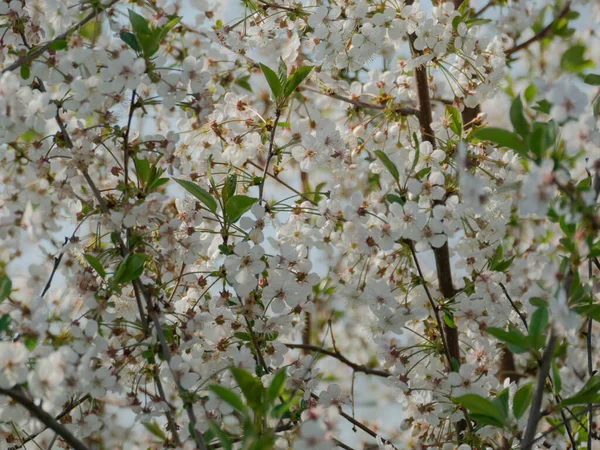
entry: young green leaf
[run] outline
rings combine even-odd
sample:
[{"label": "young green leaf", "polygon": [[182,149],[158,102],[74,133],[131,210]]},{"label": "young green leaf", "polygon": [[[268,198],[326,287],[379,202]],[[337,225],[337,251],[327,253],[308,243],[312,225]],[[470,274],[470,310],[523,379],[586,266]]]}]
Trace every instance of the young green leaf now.
[{"label": "young green leaf", "polygon": [[458,137],[462,136],[462,132],[463,126],[461,114],[459,110],[455,107],[451,105],[446,105],[445,110],[446,114],[450,119],[450,128]]},{"label": "young green leaf", "polygon": [[595,403],[600,402],[600,375],[595,375],[588,379],[588,380],[585,384],[574,396],[564,399],[560,404],[561,407],[565,406],[583,404]]},{"label": "young green leaf", "polygon": [[235,195],[236,191],[237,183],[237,174],[232,174],[227,177],[221,191],[221,197],[224,204],[226,204],[231,197]]},{"label": "young green leaf", "polygon": [[271,89],[273,96],[275,100],[279,99],[281,97],[283,88],[276,73],[268,67],[263,64],[259,64],[267,81]]},{"label": "young green leaf", "polygon": [[151,421],[153,422],[142,422],[142,424],[150,433],[166,442],[167,438],[161,428],[157,423],[156,421]]},{"label": "young green leaf", "polygon": [[247,401],[249,406],[253,409],[260,409],[263,402],[265,390],[260,381],[247,371],[232,366],[231,371]]},{"label": "young green leaf", "polygon": [[277,73],[280,84],[280,86],[285,86],[287,79],[287,67],[285,63],[281,57],[280,60]]},{"label": "young green leaf", "polygon": [[6,275],[2,275],[0,278],[0,303],[4,301],[10,294],[12,290],[12,281]]},{"label": "young green leaf", "polygon": [[51,50],[58,51],[67,48],[68,43],[66,40],[62,39],[58,39],[51,42],[48,47],[50,51]]},{"label": "young green leaf", "polygon": [[506,147],[515,150],[519,155],[524,156],[527,154],[528,149],[526,145],[517,134],[500,128],[487,127],[476,130],[473,134],[473,137],[479,140],[484,140],[492,142],[502,147]]},{"label": "young green leaf", "polygon": [[516,132],[524,138],[527,137],[530,131],[530,127],[529,123],[525,117],[523,104],[520,96],[517,96],[514,100],[511,105],[510,112],[510,117],[512,125]]},{"label": "young green leaf", "polygon": [[505,421],[505,417],[502,411],[490,400],[475,394],[465,394],[465,395],[455,398],[454,402],[463,406],[473,415],[477,415],[480,419],[480,421],[485,421],[486,424],[494,425],[500,427],[504,425]]},{"label": "young green leaf", "polygon": [[245,213],[246,213],[259,199],[250,197],[243,195],[233,195],[227,202],[225,209],[226,215],[230,223],[235,223]]},{"label": "young green leaf", "polygon": [[508,389],[504,389],[500,391],[492,401],[495,406],[497,410],[501,414],[505,422],[508,418],[509,406],[509,393]]},{"label": "young green leaf", "polygon": [[267,387],[266,398],[268,403],[271,403],[276,400],[279,395],[280,395],[283,388],[286,376],[285,369],[280,369],[275,375],[268,388]]},{"label": "young green leaf", "polygon": [[221,399],[230,405],[239,412],[246,413],[247,408],[240,397],[232,391],[222,386],[218,385],[212,385],[208,388],[212,391]]},{"label": "young green leaf", "polygon": [[560,64],[561,69],[568,72],[578,73],[589,68],[594,67],[593,61],[585,58],[586,46],[581,44],[576,44],[565,51],[561,57]]},{"label": "young green leaf", "polygon": [[141,254],[128,254],[118,266],[114,276],[115,283],[126,283],[137,279],[143,272],[144,265],[149,255]]},{"label": "young green leaf", "polygon": [[86,260],[95,271],[103,278],[107,275],[104,269],[102,264],[97,258],[90,254],[84,254],[84,257]]},{"label": "young green leaf", "polygon": [[1,333],[8,329],[11,319],[10,315],[6,314],[5,314],[0,317],[0,333]]},{"label": "young green leaf", "polygon": [[532,315],[530,320],[529,329],[529,336],[537,336],[541,335],[544,331],[548,323],[549,318],[548,311],[548,307],[539,307]]},{"label": "young green leaf", "polygon": [[219,440],[219,442],[224,450],[232,450],[232,446],[233,446],[231,438],[227,432],[221,429],[221,427],[214,421],[212,420],[208,422],[209,427],[212,432]]},{"label": "young green leaf", "polygon": [[399,171],[395,165],[388,156],[387,154],[380,150],[375,150],[374,152],[378,158],[389,172],[397,183],[399,182]]},{"label": "young green leaf", "polygon": [[149,181],[151,174],[151,168],[150,163],[147,159],[143,159],[133,158],[135,167],[136,173],[139,179],[145,183]]},{"label": "young green leaf", "polygon": [[176,26],[180,21],[182,17],[177,17],[172,19],[166,24],[158,30],[156,31],[157,37],[157,42],[160,43],[172,28]]},{"label": "young green leaf", "polygon": [[283,90],[284,90],[283,94],[286,98],[290,96],[302,82],[309,74],[313,68],[313,66],[304,66],[297,69],[290,75],[285,84]]},{"label": "young green leaf", "polygon": [[123,31],[119,35],[122,41],[126,43],[130,48],[137,52],[140,52],[140,47],[136,38],[134,34],[130,32]]},{"label": "young green leaf", "polygon": [[513,345],[519,348],[524,352],[529,348],[529,343],[527,337],[522,334],[522,333],[515,329],[508,331],[504,330],[500,328],[490,327],[485,328],[485,332],[495,337],[499,340]]},{"label": "young green leaf", "polygon": [[533,395],[533,385],[534,384],[530,383],[523,386],[516,391],[513,402],[513,413],[516,419],[521,418],[529,406],[531,402]]},{"label": "young green leaf", "polygon": [[148,35],[152,33],[151,32],[149,25],[146,19],[142,16],[133,11],[134,10],[129,9],[129,19],[133,30],[136,35],[140,34],[144,34]]},{"label": "young green leaf", "polygon": [[600,74],[587,74],[584,79],[584,83],[595,86],[600,86]]},{"label": "young green leaf", "polygon": [[192,182],[185,180],[179,179],[175,179],[175,181],[191,194],[203,203],[208,209],[214,213],[216,212],[218,205],[216,200],[205,190],[196,184]]}]

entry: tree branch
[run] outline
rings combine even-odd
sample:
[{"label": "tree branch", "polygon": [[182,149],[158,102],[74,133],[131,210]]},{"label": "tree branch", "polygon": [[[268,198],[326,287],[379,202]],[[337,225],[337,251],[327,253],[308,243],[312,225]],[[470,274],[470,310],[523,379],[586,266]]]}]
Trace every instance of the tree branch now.
[{"label": "tree branch", "polygon": [[56,433],[75,450],[90,450],[87,446],[72,434],[65,426],[60,423],[52,416],[41,408],[36,405],[33,401],[26,397],[21,389],[15,388],[9,390],[0,388],[0,393],[9,397],[29,411],[31,415],[43,423],[46,427],[51,429]]},{"label": "tree branch", "polygon": [[372,369],[365,366],[354,363],[346,358],[346,357],[337,351],[326,350],[314,345],[304,344],[284,343],[285,346],[292,349],[299,349],[318,352],[334,358],[340,361],[357,372],[373,375],[386,378],[393,376],[392,374],[384,370]]},{"label": "tree branch", "polygon": [[78,30],[90,21],[94,19],[107,9],[115,4],[120,0],[111,0],[109,3],[99,8],[95,9],[80,21],[65,32],[59,35],[55,38],[47,42],[18,60],[3,70],[2,73],[12,71],[22,66],[31,62],[36,59],[49,49],[49,48],[54,42],[64,40],[73,32]]},{"label": "tree branch", "polygon": [[569,0],[553,21],[529,39],[520,44],[516,45],[510,49],[505,52],[506,56],[510,56],[517,52],[526,48],[533,43],[542,39],[549,34],[552,29],[553,25],[567,15],[570,10],[571,2]]},{"label": "tree branch", "polygon": [[538,423],[541,417],[541,413],[540,409],[543,398],[544,388],[551,364],[557,339],[556,335],[553,328],[551,328],[549,338],[540,365],[538,373],[529,416],[521,447],[522,450],[531,450],[533,446]]}]

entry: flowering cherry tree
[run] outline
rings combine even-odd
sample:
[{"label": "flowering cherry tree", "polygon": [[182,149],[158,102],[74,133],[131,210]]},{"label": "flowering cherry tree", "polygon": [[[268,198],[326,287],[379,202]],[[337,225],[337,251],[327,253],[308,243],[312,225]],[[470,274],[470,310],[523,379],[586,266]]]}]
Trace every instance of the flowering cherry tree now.
[{"label": "flowering cherry tree", "polygon": [[[0,0],[0,448],[147,449],[375,449],[593,449],[600,439],[600,338],[600,213],[596,204],[600,189],[599,74],[600,40],[591,25],[600,19],[595,0],[482,1],[340,0],[192,0]],[[359,403],[367,398],[377,407],[364,415]]]}]

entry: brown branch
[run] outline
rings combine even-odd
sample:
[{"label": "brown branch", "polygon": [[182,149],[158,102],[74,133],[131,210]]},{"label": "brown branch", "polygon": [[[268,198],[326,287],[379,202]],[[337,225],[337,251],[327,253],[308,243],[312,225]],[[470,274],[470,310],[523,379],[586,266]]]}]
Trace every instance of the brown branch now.
[{"label": "brown branch", "polygon": [[263,172],[262,178],[259,185],[259,204],[262,204],[263,200],[264,190],[264,186],[266,181],[266,177],[268,173],[269,164],[274,154],[274,143],[276,131],[281,114],[279,107],[276,111],[275,119],[271,130],[269,142],[269,146],[267,158]]},{"label": "brown branch", "polygon": [[98,16],[105,10],[116,4],[120,0],[112,0],[107,4],[96,9],[91,12],[79,22],[68,30],[42,45],[35,50],[22,57],[8,67],[3,70],[2,73],[12,71],[22,66],[31,62],[46,52],[53,43],[57,41],[64,40],[73,32],[78,30],[90,21],[94,19]]},{"label": "brown branch", "polygon": [[[433,120],[431,102],[429,90],[427,70],[425,65],[419,65],[414,69],[414,74],[419,104],[419,112],[418,117],[422,139],[430,143],[434,149],[437,147],[434,130],[431,125]],[[433,248],[434,257],[435,261],[439,288],[444,298],[449,299],[453,298],[456,292],[453,285],[452,274],[448,242],[446,241],[442,247],[437,248]],[[443,329],[445,335],[447,350],[449,354],[450,362],[450,369],[453,370],[453,360],[457,365],[461,364],[458,330],[455,326],[454,328],[444,322]],[[456,427],[458,442],[462,441],[462,435],[470,423],[467,418],[456,423]],[[416,34],[409,34],[409,42],[412,54],[422,54],[414,48],[414,42],[416,39]]]},{"label": "brown branch", "polygon": [[542,39],[551,32],[553,25],[559,21],[569,13],[571,4],[571,1],[568,1],[563,8],[552,22],[529,39],[520,44],[516,45],[510,49],[505,52],[506,56],[510,56],[515,53],[526,48],[533,43]]},{"label": "brown branch", "polygon": [[[384,105],[374,104],[365,102],[355,99],[349,98],[333,92],[323,92],[322,90],[309,86],[303,86],[301,89],[327,96],[353,105],[359,108],[366,109],[384,110],[389,108]],[[394,105],[392,108],[395,113],[406,116],[411,115],[418,115],[419,111],[415,108],[402,106],[398,105]]]},{"label": "brown branch", "polygon": [[[65,416],[78,406],[84,402],[91,398],[89,394],[87,394],[78,400],[70,402],[68,406],[59,414],[53,419],[58,422]],[[36,438],[40,434],[49,428],[47,425],[45,428],[38,432],[34,434],[29,435],[24,439],[23,439],[20,444],[8,448],[8,450],[16,450],[25,446],[25,444]]]},{"label": "brown branch", "polygon": [[533,446],[538,423],[541,417],[541,413],[540,408],[542,403],[545,384],[550,368],[557,339],[557,336],[551,327],[549,338],[540,365],[528,420],[521,447],[522,450],[530,450]]},{"label": "brown branch", "polygon": [[285,346],[292,349],[298,349],[318,352],[336,359],[343,363],[357,372],[373,375],[386,378],[393,376],[392,374],[384,370],[372,369],[365,366],[354,363],[346,358],[346,357],[337,351],[326,350],[314,345],[304,344],[284,343]]},{"label": "brown branch", "polygon": [[48,428],[52,429],[57,434],[68,444],[75,450],[90,450],[87,446],[72,434],[65,426],[60,423],[51,415],[35,404],[31,399],[27,398],[22,390],[18,388],[8,389],[4,389],[0,388],[0,393],[9,397],[26,409],[30,412],[30,414],[41,422]]}]

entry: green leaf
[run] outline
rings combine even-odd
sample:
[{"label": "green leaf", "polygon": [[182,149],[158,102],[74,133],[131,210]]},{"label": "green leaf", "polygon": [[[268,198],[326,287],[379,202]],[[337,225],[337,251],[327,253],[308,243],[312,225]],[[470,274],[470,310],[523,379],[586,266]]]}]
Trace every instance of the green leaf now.
[{"label": "green leaf", "polygon": [[172,28],[176,26],[180,21],[182,17],[176,17],[172,19],[166,24],[158,30],[156,31],[157,37],[157,43],[160,43]]},{"label": "green leaf", "polygon": [[248,75],[246,76],[240,77],[235,80],[234,83],[239,86],[246,90],[252,92],[252,88],[249,82],[250,76]]},{"label": "green leaf", "polygon": [[544,331],[548,323],[549,316],[547,307],[539,307],[532,315],[530,320],[529,329],[529,336],[537,336],[541,335]]},{"label": "green leaf", "polygon": [[136,173],[139,179],[145,183],[149,181],[152,172],[151,170],[150,163],[147,159],[143,159],[133,158],[135,167]]},{"label": "green leaf", "polygon": [[444,314],[443,319],[447,326],[454,329],[455,327],[456,329],[456,325],[451,314],[450,313],[446,311]]},{"label": "green leaf", "polygon": [[285,369],[280,369],[274,376],[268,388],[267,387],[266,398],[268,403],[273,403],[281,393],[283,389],[286,376]]},{"label": "green leaf", "polygon": [[148,191],[152,191],[165,184],[169,182],[169,178],[156,178],[158,179],[154,180],[150,186],[148,186]]},{"label": "green leaf", "polygon": [[397,195],[393,194],[388,194],[387,193],[386,198],[389,203],[397,203],[401,205],[403,205],[405,204],[405,200],[401,197]]},{"label": "green leaf", "polygon": [[509,148],[515,150],[519,155],[524,156],[527,154],[528,148],[520,137],[515,133],[499,128],[487,127],[489,128],[482,128],[477,130],[473,133],[473,137],[479,140],[483,140],[490,141],[500,146]]},{"label": "green leaf", "polygon": [[533,395],[533,384],[529,383],[519,388],[516,392],[513,401],[513,413],[516,419],[521,418],[529,406],[531,402]]},{"label": "green leaf", "polygon": [[124,31],[120,33],[120,37],[122,41],[126,43],[130,48],[137,52],[140,52],[140,47],[134,33]]},{"label": "green leaf", "polygon": [[66,48],[67,48],[68,43],[67,41],[63,39],[58,39],[60,40],[55,40],[51,42],[48,48],[55,51],[62,50]]},{"label": "green leaf", "polygon": [[143,272],[144,265],[149,255],[141,254],[128,254],[118,266],[114,276],[114,282],[120,284],[132,281],[138,278]]},{"label": "green leaf", "polygon": [[86,260],[95,271],[103,278],[106,276],[106,273],[101,262],[94,256],[90,254],[84,254],[84,257]]},{"label": "green leaf", "polygon": [[152,57],[159,49],[159,43],[158,36],[155,35],[139,34],[136,33],[136,38],[138,42],[141,47],[144,57],[148,59]]},{"label": "green leaf", "polygon": [[564,399],[560,404],[561,407],[571,405],[585,404],[592,403],[596,403],[600,401],[600,375],[593,375],[585,384],[574,396]]},{"label": "green leaf", "polygon": [[485,332],[495,337],[499,340],[503,342],[508,343],[525,351],[529,348],[529,342],[526,335],[525,337],[522,333],[515,329],[508,331],[504,330],[500,328],[490,327],[485,328]]},{"label": "green leaf", "polygon": [[271,89],[273,96],[275,100],[279,99],[281,97],[283,88],[280,82],[276,73],[268,67],[263,64],[259,64],[267,81]]},{"label": "green leaf", "polygon": [[30,75],[30,68],[29,64],[23,64],[20,68],[20,74],[21,78],[25,80],[29,79]]},{"label": "green leaf", "polygon": [[313,68],[313,66],[304,66],[297,69],[293,72],[291,74],[285,83],[283,89],[284,93],[284,97],[289,97],[296,89],[309,74]]},{"label": "green leaf", "polygon": [[584,316],[600,322],[600,304],[589,304],[577,306],[573,308],[576,312]]},{"label": "green leaf", "polygon": [[593,111],[594,117],[596,117],[600,116],[600,96],[599,96],[594,100],[593,105]]},{"label": "green leaf", "polygon": [[536,157],[536,161],[540,161],[546,157],[546,153],[549,148],[553,146],[556,141],[558,133],[558,129],[556,124],[554,121],[544,122],[536,122],[533,123],[532,130],[528,140],[529,147]]},{"label": "green leaf", "polygon": [[553,360],[552,363],[552,378],[554,386],[554,391],[559,395],[562,389],[562,380],[555,360]]},{"label": "green leaf", "polygon": [[511,122],[516,132],[524,138],[526,138],[530,131],[530,126],[524,114],[524,109],[522,101],[520,96],[517,96],[512,103],[510,110],[510,116]]},{"label": "green leaf", "polygon": [[450,119],[450,129],[458,136],[462,136],[462,129],[463,127],[461,114],[459,110],[455,107],[451,105],[446,105],[445,110],[446,114]]},{"label": "green leaf", "polygon": [[10,323],[11,319],[10,315],[6,314],[5,314],[1,317],[0,318],[0,333],[1,333],[7,330]]},{"label": "green leaf", "polygon": [[585,58],[586,46],[581,44],[576,44],[565,51],[561,57],[560,64],[561,69],[565,71],[578,73],[586,69],[594,67],[593,61]]},{"label": "green leaf", "polygon": [[151,433],[164,441],[167,439],[165,435],[158,424],[154,421],[150,422],[142,422],[142,425]]},{"label": "green leaf", "polygon": [[247,408],[240,397],[232,391],[222,386],[218,385],[210,385],[210,390],[214,392],[217,396],[230,405],[239,412],[246,413]]},{"label": "green leaf", "polygon": [[262,406],[265,390],[260,381],[247,371],[234,367],[231,368],[232,373],[245,397],[250,407],[255,410],[260,409]]},{"label": "green leaf", "polygon": [[149,35],[151,32],[149,25],[146,19],[129,8],[129,19],[133,30],[136,35],[137,36],[141,34]]},{"label": "green leaf", "polygon": [[0,303],[7,299],[10,294],[12,290],[12,281],[6,275],[2,275],[0,278]]},{"label": "green leaf", "polygon": [[496,405],[490,400],[475,394],[466,394],[455,398],[454,402],[459,404],[466,408],[472,415],[476,415],[480,418],[479,421],[484,421],[488,424],[502,427],[506,421],[502,411],[498,409]]},{"label": "green leaf", "polygon": [[389,172],[397,183],[399,182],[399,172],[396,166],[390,159],[387,154],[380,150],[375,150],[374,152],[378,158]]},{"label": "green leaf", "polygon": [[254,198],[243,195],[233,195],[228,201],[225,208],[226,215],[230,223],[234,223],[255,204],[259,200],[256,198]]},{"label": "green leaf", "polygon": [[508,389],[504,389],[496,395],[492,402],[495,406],[497,410],[502,416],[504,420],[502,421],[504,422],[508,419],[509,405],[509,393]]},{"label": "green leaf", "polygon": [[177,183],[199,200],[211,211],[216,214],[218,204],[216,200],[205,190],[196,184],[192,182],[186,180],[178,179],[174,179]]},{"label": "green leaf", "polygon": [[600,74],[587,74],[584,78],[584,82],[587,84],[595,86],[600,86]]},{"label": "green leaf", "polygon": [[221,445],[224,450],[232,450],[232,441],[228,433],[221,429],[218,424],[211,420],[208,423],[210,429],[214,435],[218,438]]},{"label": "green leaf", "polygon": [[526,101],[527,102],[531,102],[535,96],[537,92],[537,90],[534,84],[530,84],[525,90],[524,93],[524,97]]},{"label": "green leaf", "polygon": [[236,192],[237,182],[237,177],[236,173],[231,175],[227,176],[221,191],[221,197],[224,204],[228,204],[227,203],[230,197],[234,196]]},{"label": "green leaf", "polygon": [[281,57],[280,59],[277,75],[281,86],[285,86],[287,79],[287,67],[283,59]]}]

